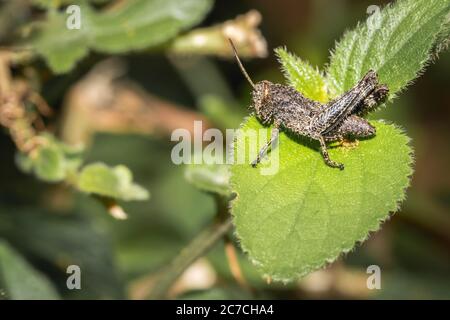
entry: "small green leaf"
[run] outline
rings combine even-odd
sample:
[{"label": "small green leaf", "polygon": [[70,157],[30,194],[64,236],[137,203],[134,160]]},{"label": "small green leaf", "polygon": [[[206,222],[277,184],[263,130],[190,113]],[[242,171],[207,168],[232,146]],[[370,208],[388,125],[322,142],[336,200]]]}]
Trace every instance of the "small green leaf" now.
[{"label": "small green leaf", "polygon": [[229,165],[223,164],[191,164],[186,166],[185,171],[185,176],[186,180],[201,190],[205,191],[219,194],[223,196],[229,196],[231,192],[229,182],[230,176],[230,172]]},{"label": "small green leaf", "polygon": [[97,12],[83,1],[79,2],[81,10],[81,29],[68,29],[66,25],[69,14],[53,12],[48,14],[47,20],[42,23],[30,42],[47,60],[51,68],[58,73],[66,72],[72,69],[77,61],[82,58],[92,49],[108,53],[118,53],[147,48],[158,45],[173,38],[180,32],[198,23],[209,10],[212,4],[212,0],[136,0],[125,2],[116,8],[103,12]]},{"label": "small green leaf", "polygon": [[52,182],[62,181],[65,177],[64,155],[61,150],[54,146],[44,146],[38,151],[38,155],[34,161],[34,169],[37,177],[42,180]]},{"label": "small green leaf", "polygon": [[148,191],[136,184],[132,182],[133,177],[131,172],[127,167],[120,165],[113,167],[109,167],[102,163],[96,163],[85,166],[80,172],[77,185],[80,191],[97,194],[99,195],[127,201],[134,200],[145,200],[149,198]]},{"label": "small green leaf", "polygon": [[327,88],[326,83],[321,73],[318,69],[311,66],[310,64],[291,54],[282,48],[277,48],[275,51],[278,57],[285,75],[288,80],[289,84],[295,88],[309,99],[315,100],[321,102],[327,102]]},{"label": "small green leaf", "polygon": [[30,173],[32,172],[41,180],[49,182],[58,182],[66,179],[69,174],[74,174],[82,163],[82,149],[69,146],[59,141],[53,136],[49,134],[43,134],[39,136],[44,142],[42,146],[38,146],[35,153],[28,155],[18,153],[16,157],[16,162],[19,168],[26,173]]},{"label": "small green leaf", "polygon": [[[408,145],[409,139],[397,127],[381,122],[373,122],[377,129],[376,138],[360,141],[356,147],[339,147],[330,149],[331,158],[345,164],[345,170],[341,171],[329,167],[325,164],[316,144],[312,144],[305,139],[295,140],[282,133],[279,140],[279,171],[274,175],[261,175],[259,168],[254,168],[249,164],[233,165],[232,170],[232,189],[237,193],[237,197],[232,203],[232,212],[238,236],[243,249],[262,272],[276,280],[286,281],[303,276],[333,261],[343,252],[347,252],[353,248],[356,242],[364,241],[368,236],[369,232],[378,230],[382,221],[386,220],[389,212],[395,212],[405,196],[405,189],[408,185],[412,162],[411,149]],[[244,125],[242,131],[257,130],[264,127],[252,116]],[[245,150],[235,150],[236,153],[241,152],[248,154]]]},{"label": "small green leaf", "polygon": [[436,40],[443,40],[440,35],[444,34],[443,25],[450,10],[450,0],[401,0],[383,9],[376,21],[369,19],[364,23],[359,24],[354,30],[347,32],[338,44],[332,55],[328,70],[329,86],[331,98],[343,93],[354,85],[370,68],[378,72],[381,83],[387,84],[390,90],[391,98],[419,75],[430,59],[430,51],[437,45]]},{"label": "small green leaf", "polygon": [[49,300],[60,299],[55,289],[49,280],[45,276],[35,269],[17,252],[7,243],[0,240],[0,291],[5,290],[6,298],[21,300],[33,300],[37,299],[42,300]]}]

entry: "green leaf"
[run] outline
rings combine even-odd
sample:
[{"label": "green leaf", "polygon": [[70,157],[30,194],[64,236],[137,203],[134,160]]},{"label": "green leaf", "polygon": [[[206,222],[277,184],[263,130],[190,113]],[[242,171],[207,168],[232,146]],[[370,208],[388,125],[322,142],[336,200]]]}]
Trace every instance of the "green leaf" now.
[{"label": "green leaf", "polygon": [[82,162],[82,149],[80,148],[71,147],[59,141],[53,136],[49,134],[43,134],[39,137],[44,141],[42,146],[38,146],[35,153],[27,154],[17,153],[16,162],[19,168],[26,173],[33,173],[41,180],[49,182],[58,182],[66,179],[68,175],[75,173]]},{"label": "green leaf", "polygon": [[120,165],[113,167],[109,167],[102,163],[96,163],[85,166],[80,172],[77,185],[80,191],[97,194],[99,195],[128,201],[133,200],[145,200],[149,198],[149,194],[147,190],[132,182],[133,179],[131,171],[127,167]]},{"label": "green leaf", "polygon": [[386,6],[377,17],[371,17],[364,23],[359,24],[354,30],[347,32],[337,45],[332,55],[328,71],[329,86],[331,98],[343,93],[355,84],[370,68],[378,72],[381,83],[387,84],[390,90],[390,98],[394,97],[397,92],[406,86],[419,75],[429,60],[431,51],[436,45],[436,39],[442,41],[443,24],[450,9],[450,0],[402,0]]},{"label": "green leaf", "polygon": [[[395,212],[403,199],[412,173],[412,152],[408,144],[409,138],[393,125],[378,121],[373,123],[377,130],[376,136],[352,146],[335,144],[330,149],[330,157],[346,165],[345,170],[340,172],[325,165],[314,141],[282,133],[279,142],[279,170],[274,176],[261,175],[259,171],[265,168],[267,164],[260,165],[260,169],[254,169],[248,164],[232,166],[232,188],[238,195],[231,205],[238,237],[244,250],[263,273],[276,280],[288,281],[305,275],[333,261],[342,253],[351,250],[357,243],[365,240],[371,231],[378,230],[382,221],[386,220],[391,212]],[[431,57],[432,51],[444,37],[447,31],[446,26],[450,0],[440,1],[416,1],[404,0],[388,6],[377,16],[373,16],[354,30],[346,33],[331,57],[326,83],[331,99],[351,87],[370,69],[378,70],[381,82],[389,85],[391,96],[403,88],[420,73]],[[297,70],[312,70],[304,62],[279,49],[278,53],[289,82],[308,97],[317,97],[317,88],[308,85],[311,72],[301,72]],[[254,160],[255,154],[249,155],[242,141],[251,131],[263,128],[254,116],[243,123],[243,134],[238,135],[234,154],[245,154],[248,161]]]},{"label": "green leaf", "polygon": [[6,242],[0,240],[0,292],[2,288],[5,291],[6,297],[10,299],[30,300],[39,299],[39,300],[44,299],[48,300],[59,299],[58,295],[52,284],[45,276],[35,269],[17,252]]},{"label": "green leaf", "polygon": [[289,84],[295,88],[304,95],[310,99],[322,102],[327,102],[327,88],[326,83],[321,73],[318,69],[313,67],[307,62],[303,61],[299,58],[288,52],[282,48],[277,48],[275,51],[278,57],[285,75],[288,80]]},{"label": "green leaf", "polygon": [[37,157],[34,161],[34,166],[35,172],[37,177],[45,181],[53,182],[62,181],[65,177],[64,155],[61,150],[56,147],[52,146],[46,146],[39,149]]},{"label": "green leaf", "polygon": [[209,192],[216,193],[223,196],[229,196],[231,192],[229,183],[230,175],[229,165],[223,164],[191,164],[186,166],[185,171],[185,176],[186,180],[201,190]]},{"label": "green leaf", "polygon": [[200,22],[212,5],[212,0],[136,0],[125,2],[116,8],[98,13],[83,1],[79,3],[81,10],[81,29],[70,29],[66,28],[66,22],[69,15],[65,13],[50,12],[30,42],[47,60],[51,68],[58,73],[66,72],[72,69],[77,61],[84,57],[91,49],[108,53],[118,53],[147,48],[161,44],[173,38],[180,32]]},{"label": "green leaf", "polygon": [[[408,145],[409,139],[396,126],[374,121],[377,131],[376,138],[360,141],[357,147],[339,147],[330,149],[331,158],[346,165],[345,170],[341,171],[325,165],[317,146],[304,139],[295,140],[284,133],[280,133],[279,146],[279,171],[274,175],[261,175],[259,168],[255,169],[247,163],[233,166],[231,184],[238,197],[232,202],[232,211],[237,233],[243,249],[249,254],[250,258],[261,271],[275,280],[287,281],[307,274],[335,260],[340,253],[349,251],[354,247],[356,242],[364,241],[368,236],[369,232],[378,230],[382,221],[386,220],[389,212],[395,212],[400,201],[404,200],[404,190],[408,185],[412,162],[411,149]],[[264,127],[252,116],[243,126],[243,133]],[[239,149],[234,152],[247,152]]]}]

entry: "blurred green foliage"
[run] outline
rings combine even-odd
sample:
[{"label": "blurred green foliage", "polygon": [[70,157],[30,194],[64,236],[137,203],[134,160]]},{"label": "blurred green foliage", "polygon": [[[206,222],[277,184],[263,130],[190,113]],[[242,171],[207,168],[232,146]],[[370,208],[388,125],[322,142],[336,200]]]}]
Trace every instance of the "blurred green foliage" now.
[{"label": "blurred green foliage", "polygon": [[96,13],[86,1],[78,1],[80,13],[82,12],[82,21],[80,29],[76,32],[66,27],[68,17],[65,12],[60,13],[49,11],[47,20],[43,21],[30,43],[40,53],[45,56],[49,64],[55,72],[68,72],[74,67],[75,63],[87,54],[90,49],[113,54],[139,49],[147,49],[165,42],[176,36],[179,32],[198,23],[210,9],[212,2],[208,0],[137,0],[124,2],[119,9],[108,12]]}]

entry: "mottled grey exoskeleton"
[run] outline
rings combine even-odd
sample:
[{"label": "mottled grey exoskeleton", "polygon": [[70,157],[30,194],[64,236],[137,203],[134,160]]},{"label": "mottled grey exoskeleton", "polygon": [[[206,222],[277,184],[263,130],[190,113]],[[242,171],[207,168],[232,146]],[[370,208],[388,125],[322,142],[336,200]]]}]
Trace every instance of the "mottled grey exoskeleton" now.
[{"label": "mottled grey exoskeleton", "polygon": [[284,130],[319,141],[322,155],[326,164],[332,167],[344,169],[344,165],[331,160],[327,150],[326,141],[337,141],[348,137],[363,138],[375,135],[375,129],[363,116],[374,109],[387,98],[389,90],[386,85],[379,84],[376,72],[371,70],[351,89],[337,98],[325,104],[307,98],[291,86],[275,84],[265,80],[254,84],[248,75],[239,59],[235,48],[230,39],[232,47],[241,70],[253,88],[251,109],[253,109],[258,119],[265,125],[273,124],[271,139],[261,149],[256,159],[252,162],[252,166],[256,166],[272,144],[277,139],[279,130]]}]

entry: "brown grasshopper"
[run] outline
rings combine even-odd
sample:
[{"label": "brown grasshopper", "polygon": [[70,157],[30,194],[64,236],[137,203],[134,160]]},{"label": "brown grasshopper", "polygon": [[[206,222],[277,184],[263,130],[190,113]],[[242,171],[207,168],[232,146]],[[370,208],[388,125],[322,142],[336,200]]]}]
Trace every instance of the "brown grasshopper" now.
[{"label": "brown grasshopper", "polygon": [[278,137],[279,130],[283,130],[319,141],[321,153],[326,164],[335,168],[344,169],[344,165],[330,159],[326,145],[326,141],[339,141],[349,137],[356,138],[363,138],[375,136],[376,130],[366,119],[361,118],[386,100],[389,90],[387,86],[379,83],[377,73],[370,69],[362,79],[349,90],[337,98],[325,104],[307,98],[291,86],[272,83],[266,79],[255,84],[250,78],[239,58],[234,44],[230,40],[237,62],[242,72],[253,88],[251,109],[255,112],[257,118],[265,125],[273,124],[271,138],[260,150],[257,157],[252,163],[254,167],[259,163],[272,144]]}]

